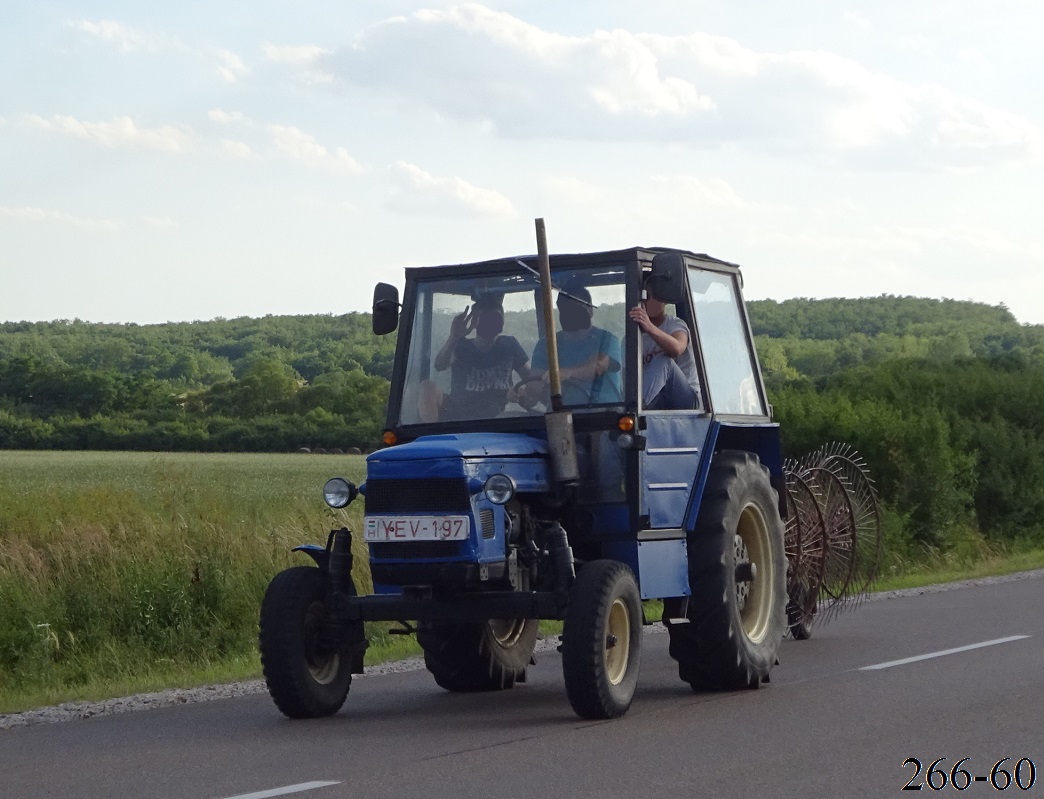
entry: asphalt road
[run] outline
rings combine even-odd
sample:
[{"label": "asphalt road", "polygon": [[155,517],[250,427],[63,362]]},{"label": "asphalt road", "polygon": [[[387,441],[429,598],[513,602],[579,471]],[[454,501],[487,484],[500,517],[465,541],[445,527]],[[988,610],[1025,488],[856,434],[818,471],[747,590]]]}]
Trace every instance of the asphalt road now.
[{"label": "asphalt road", "polygon": [[574,717],[564,694],[559,656],[553,652],[539,656],[526,684],[497,694],[453,695],[438,689],[425,671],[357,678],[344,709],[333,718],[301,722],[286,721],[264,695],[0,731],[0,797],[116,797],[188,799],[289,796],[311,799],[424,796],[434,799],[545,797],[877,797],[898,795],[906,784],[934,794],[925,782],[928,765],[940,757],[947,777],[959,759],[970,777],[985,777],[959,793],[968,797],[998,794],[988,779],[995,763],[1010,774],[1021,759],[1020,782],[1030,782],[1030,761],[1041,772],[1027,791],[1012,782],[1006,794],[1044,796],[1044,577],[871,601],[817,629],[809,642],[785,641],[770,684],[757,691],[696,694],[679,680],[663,634],[645,636],[639,689],[628,715],[616,721],[591,723]]}]

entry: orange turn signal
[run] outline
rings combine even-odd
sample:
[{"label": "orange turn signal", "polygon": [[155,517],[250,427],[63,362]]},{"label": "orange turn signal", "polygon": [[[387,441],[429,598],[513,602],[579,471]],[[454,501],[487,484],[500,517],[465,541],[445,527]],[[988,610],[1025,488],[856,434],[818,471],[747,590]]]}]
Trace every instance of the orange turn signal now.
[{"label": "orange turn signal", "polygon": [[631,432],[635,427],[635,418],[632,416],[621,416],[618,420],[617,425],[619,430],[623,432]]},{"label": "orange turn signal", "polygon": [[391,446],[397,443],[397,437],[393,430],[385,430],[382,435],[382,440],[385,445]]}]

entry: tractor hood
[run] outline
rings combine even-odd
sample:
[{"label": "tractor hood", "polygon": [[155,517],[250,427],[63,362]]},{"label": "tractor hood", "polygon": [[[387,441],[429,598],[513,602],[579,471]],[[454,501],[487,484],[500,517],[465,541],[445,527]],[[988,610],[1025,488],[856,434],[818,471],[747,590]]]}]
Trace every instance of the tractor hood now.
[{"label": "tractor hood", "polygon": [[462,458],[507,457],[515,458],[522,457],[545,458],[549,452],[546,441],[525,434],[503,433],[467,433],[424,436],[408,443],[380,450],[367,456],[367,463],[386,463],[398,461],[414,461],[430,459]]}]

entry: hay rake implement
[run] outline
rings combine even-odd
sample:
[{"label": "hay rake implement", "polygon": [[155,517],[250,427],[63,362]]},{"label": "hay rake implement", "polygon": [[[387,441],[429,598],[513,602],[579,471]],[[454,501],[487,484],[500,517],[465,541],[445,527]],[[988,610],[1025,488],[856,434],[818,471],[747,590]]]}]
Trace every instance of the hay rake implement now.
[{"label": "hay rake implement", "polygon": [[788,622],[792,636],[801,640],[810,637],[813,622],[824,622],[840,611],[858,605],[868,594],[879,569],[882,550],[880,514],[876,491],[865,462],[855,450],[844,444],[830,444],[800,459],[785,461],[784,468],[787,491],[787,516],[785,526],[785,550],[788,562]]}]

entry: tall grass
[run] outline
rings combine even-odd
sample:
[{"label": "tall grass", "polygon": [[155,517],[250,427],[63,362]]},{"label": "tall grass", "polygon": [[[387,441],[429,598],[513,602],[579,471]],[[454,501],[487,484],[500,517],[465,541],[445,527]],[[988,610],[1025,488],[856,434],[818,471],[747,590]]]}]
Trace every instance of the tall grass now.
[{"label": "tall grass", "polygon": [[[150,674],[161,683],[172,675],[226,670],[230,663],[256,672],[257,613],[267,583],[276,572],[308,558],[288,551],[301,542],[324,542],[329,529],[346,523],[357,530],[361,512],[361,502],[340,513],[324,506],[319,489],[328,477],[340,475],[361,483],[366,465],[360,456],[175,454],[65,452],[0,452],[0,712],[20,704],[17,695],[58,700],[105,691],[103,684],[148,684]],[[356,579],[362,592],[370,589],[364,546],[356,540]]]}]

